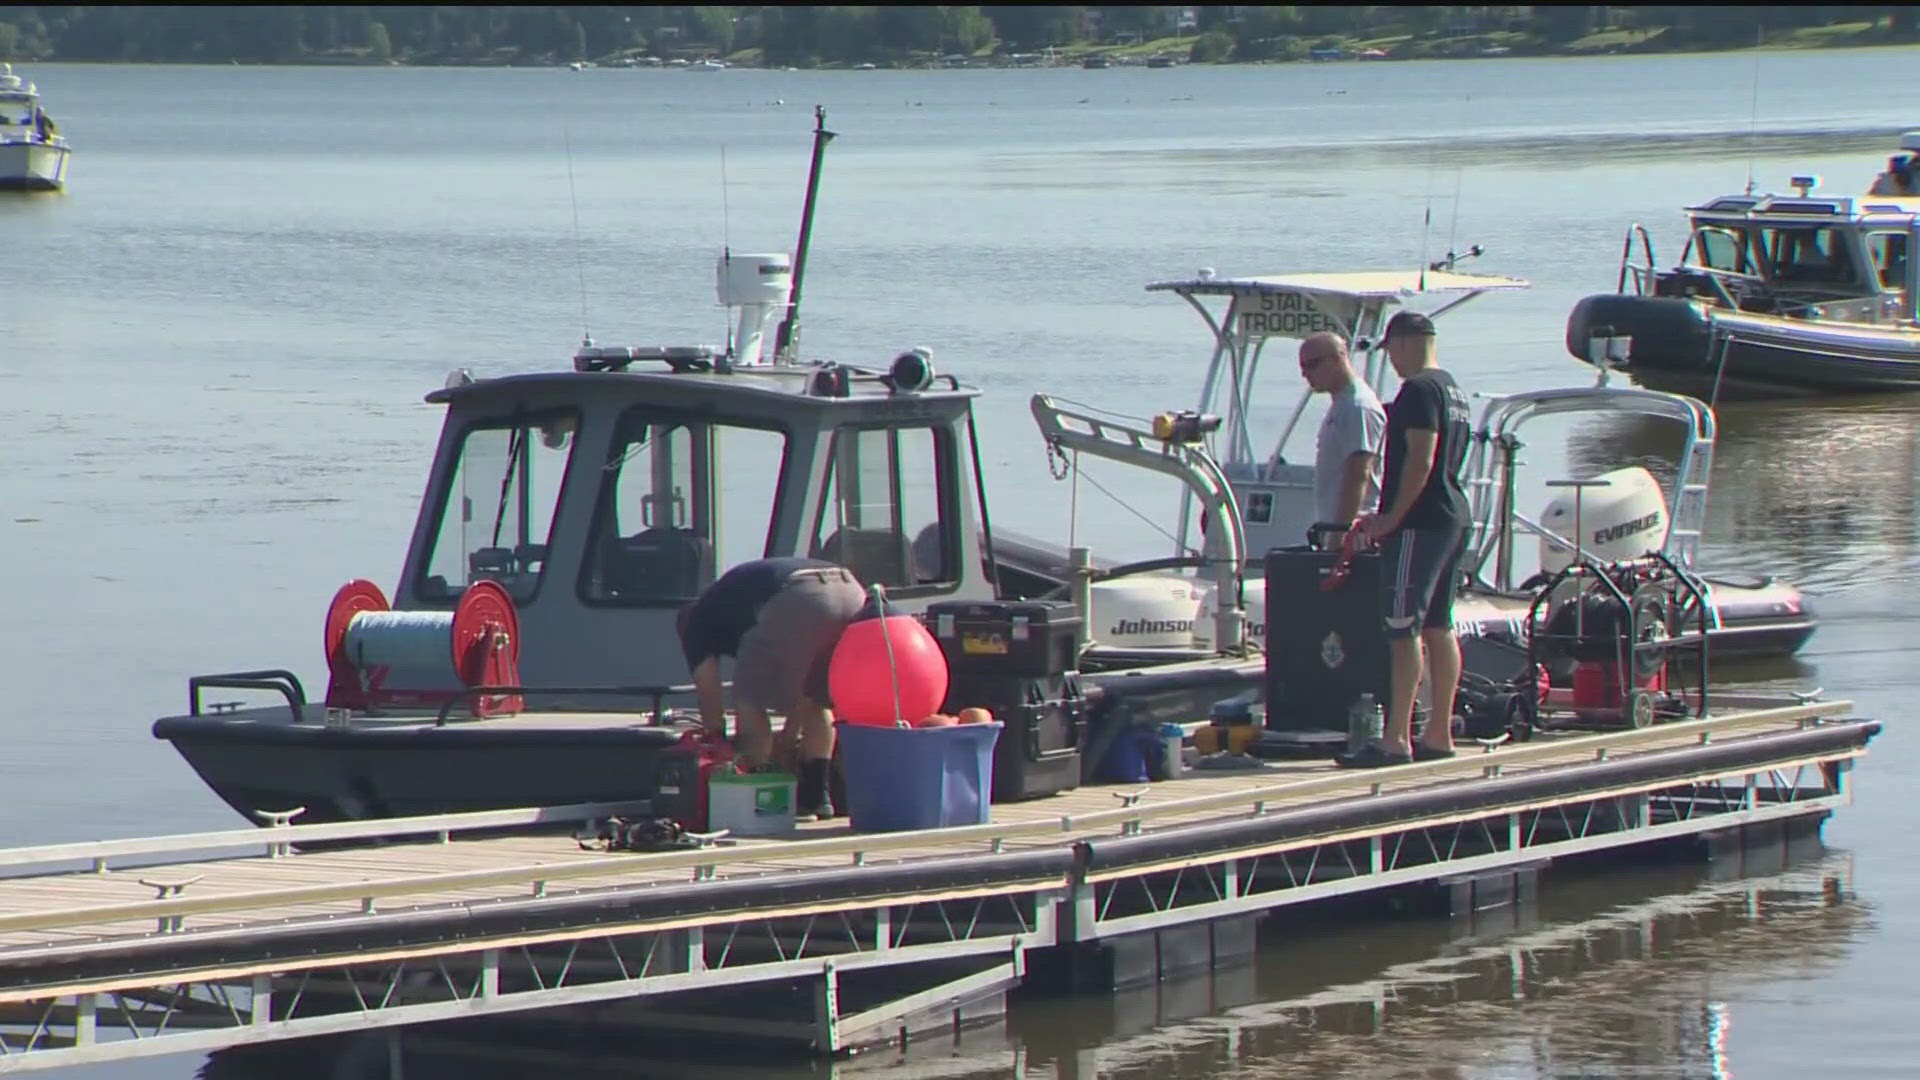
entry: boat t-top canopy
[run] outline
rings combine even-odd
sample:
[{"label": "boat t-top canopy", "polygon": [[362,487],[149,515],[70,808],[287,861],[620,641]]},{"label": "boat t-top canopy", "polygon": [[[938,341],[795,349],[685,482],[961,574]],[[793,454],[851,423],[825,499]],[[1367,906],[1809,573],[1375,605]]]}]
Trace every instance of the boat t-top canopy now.
[{"label": "boat t-top canopy", "polygon": [[1147,286],[1148,291],[1172,291],[1202,295],[1232,295],[1289,292],[1309,292],[1337,296],[1366,297],[1403,297],[1417,294],[1466,291],[1476,293],[1492,290],[1528,287],[1525,281],[1500,276],[1468,274],[1450,270],[1415,270],[1310,273],[1242,278],[1220,278],[1204,272],[1194,279],[1156,282]]},{"label": "boat t-top canopy", "polygon": [[[1299,385],[1298,401],[1281,432],[1273,458],[1254,449],[1249,423],[1261,354],[1268,338],[1302,339],[1319,332],[1333,332],[1347,341],[1358,373],[1383,396],[1389,368],[1379,339],[1386,321],[1396,309],[1416,310],[1435,318],[1485,293],[1528,288],[1528,282],[1510,277],[1464,273],[1452,268],[1461,256],[1452,255],[1426,268],[1222,277],[1205,268],[1191,279],[1156,281],[1145,286],[1149,292],[1173,292],[1186,300],[1203,319],[1215,341],[1197,409],[1223,416],[1221,465],[1233,480],[1285,481],[1311,491],[1311,471],[1286,481],[1283,449],[1289,447],[1312,393]],[[1177,545],[1187,550],[1187,505],[1183,498]],[[1206,301],[1213,297],[1227,297],[1224,308]],[[1225,400],[1215,401],[1223,386],[1227,387]],[[1480,254],[1477,245],[1466,256]]]},{"label": "boat t-top canopy", "polygon": [[[1384,390],[1387,366],[1377,340],[1387,318],[1398,308],[1420,310],[1434,318],[1486,292],[1528,288],[1526,281],[1508,277],[1465,273],[1444,268],[1309,273],[1228,278],[1203,270],[1193,279],[1157,281],[1147,285],[1146,290],[1174,292],[1189,302],[1207,324],[1215,343],[1199,406],[1200,410],[1224,412],[1227,448],[1224,459],[1229,468],[1256,462],[1245,425],[1260,354],[1267,338],[1304,338],[1318,332],[1333,332],[1348,341],[1360,373],[1377,390]],[[1232,398],[1217,409],[1213,398],[1225,375],[1235,390]],[[1280,441],[1284,445],[1308,399],[1304,394]],[[1201,298],[1227,296],[1227,308],[1216,314]]]}]

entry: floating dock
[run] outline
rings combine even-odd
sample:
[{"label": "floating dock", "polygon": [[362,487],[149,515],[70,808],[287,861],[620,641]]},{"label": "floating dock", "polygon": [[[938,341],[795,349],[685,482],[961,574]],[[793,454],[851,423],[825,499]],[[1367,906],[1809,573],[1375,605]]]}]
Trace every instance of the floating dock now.
[{"label": "floating dock", "polygon": [[1085,788],[1030,802],[995,805],[993,824],[895,834],[852,834],[842,820],[804,826],[791,837],[649,854],[586,851],[568,834],[582,823],[636,807],[584,806],[274,828],[0,850],[0,1073],[189,1052],[323,1034],[546,1010],[688,1037],[759,1038],[824,1055],[963,1029],[1003,1014],[1008,990],[1115,988],[1249,960],[1259,917],[1287,906],[1374,890],[1410,890],[1459,912],[1513,903],[1558,861],[1678,846],[1708,856],[1814,839],[1825,816],[1850,800],[1849,768],[1881,726],[1836,701],[1767,706],[1719,694],[1724,715],[1601,734],[1548,736],[1454,759],[1358,773],[1317,762],[1276,763],[1257,771],[1201,771],[1141,788]]}]

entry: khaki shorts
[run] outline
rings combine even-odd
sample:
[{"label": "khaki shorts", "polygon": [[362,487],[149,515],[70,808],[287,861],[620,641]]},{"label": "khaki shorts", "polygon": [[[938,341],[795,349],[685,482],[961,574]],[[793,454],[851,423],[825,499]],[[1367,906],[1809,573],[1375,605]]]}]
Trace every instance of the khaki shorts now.
[{"label": "khaki shorts", "polygon": [[782,590],[763,604],[752,627],[742,637],[735,656],[733,684],[737,696],[773,713],[789,714],[803,695],[824,706],[830,706],[827,675],[830,658],[843,630],[865,603],[865,594],[854,576],[841,568],[801,570],[789,577]]}]

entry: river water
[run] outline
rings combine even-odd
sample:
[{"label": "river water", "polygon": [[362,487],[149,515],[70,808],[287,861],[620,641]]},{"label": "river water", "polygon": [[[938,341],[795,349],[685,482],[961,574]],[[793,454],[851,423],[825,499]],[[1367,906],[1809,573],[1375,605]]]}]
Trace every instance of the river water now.
[{"label": "river water", "polygon": [[[840,136],[831,146],[804,296],[807,353],[875,364],[913,344],[982,389],[987,480],[998,525],[1080,540],[1121,559],[1166,553],[1167,495],[1089,468],[1132,507],[1083,488],[1072,522],[1024,406],[1039,389],[1131,415],[1193,403],[1209,340],[1185,306],[1141,286],[1210,267],[1225,275],[1405,267],[1480,243],[1488,252],[1468,267],[1530,279],[1531,291],[1481,299],[1442,320],[1441,358],[1471,391],[1500,392],[1588,379],[1560,344],[1565,312],[1581,294],[1613,288],[1624,228],[1645,222],[1663,260],[1677,254],[1683,205],[1810,171],[1860,191],[1914,116],[1885,90],[1911,81],[1917,51],[1211,68],[844,73],[37,66],[28,71],[77,148],[67,195],[0,200],[0,461],[0,563],[13,616],[0,620],[0,666],[10,700],[0,763],[0,844],[230,828],[234,817],[148,729],[196,672],[285,665],[316,682],[325,602],[345,579],[396,575],[440,415],[420,399],[455,366],[490,374],[564,365],[576,342],[685,343],[723,337],[711,271],[718,252],[791,249],[816,102]],[[1914,553],[1920,398],[1725,407],[1707,543],[1709,564],[1786,575],[1811,591],[1825,622],[1797,660],[1734,674],[1776,686],[1822,686],[1890,724],[1856,774],[1859,801],[1829,824],[1825,859],[1726,882],[1688,868],[1566,883],[1548,890],[1536,924],[1460,938],[1452,926],[1270,927],[1256,969],[1134,994],[1038,1004],[937,1070],[945,1074],[1506,1077],[1898,1076],[1920,1048],[1905,998],[1920,951],[1920,877],[1912,858],[1905,707],[1919,598]],[[305,1049],[73,1070],[84,1077],[268,1076],[317,1067],[352,1075],[366,1048],[350,1038]],[[1646,452],[1647,431],[1588,426],[1528,449],[1541,474]],[[672,1075],[635,1055],[527,1056],[515,1073]],[[420,1034],[411,1073],[465,1075],[460,1044]],[[1273,364],[1275,418],[1293,398],[1285,364]],[[1516,981],[1502,950],[1544,957]],[[489,1048],[490,1069],[521,1060]]]}]

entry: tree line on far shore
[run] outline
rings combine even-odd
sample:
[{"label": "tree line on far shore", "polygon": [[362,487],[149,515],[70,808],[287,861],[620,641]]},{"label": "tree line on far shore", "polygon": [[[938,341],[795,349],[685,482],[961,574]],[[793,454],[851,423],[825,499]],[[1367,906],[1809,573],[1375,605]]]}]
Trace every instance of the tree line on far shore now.
[{"label": "tree line on far shore", "polygon": [[709,56],[774,66],[907,66],[1144,51],[1196,62],[1272,61],[1362,55],[1390,58],[1735,48],[1760,44],[1896,43],[1917,40],[1915,6],[1638,6],[1134,5],[1100,6],[300,6],[206,7],[83,6],[0,6],[0,59],[105,62],[540,64]]}]

